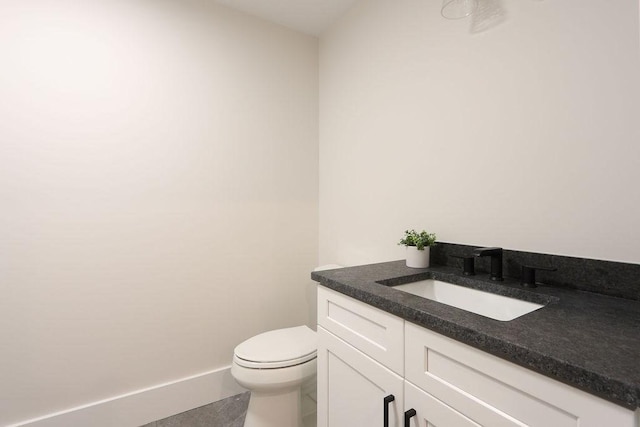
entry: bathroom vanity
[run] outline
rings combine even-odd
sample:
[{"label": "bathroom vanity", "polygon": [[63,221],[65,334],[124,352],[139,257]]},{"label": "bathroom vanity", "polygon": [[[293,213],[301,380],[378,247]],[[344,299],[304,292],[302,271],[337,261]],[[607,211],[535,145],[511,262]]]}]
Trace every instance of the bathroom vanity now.
[{"label": "bathroom vanity", "polygon": [[[482,277],[464,278],[457,269],[446,266],[412,270],[399,261],[314,273],[311,277],[320,283],[318,289],[318,427],[363,426],[522,426],[639,427],[640,375],[638,367],[640,352],[640,302],[570,289],[541,286],[533,290],[523,290],[516,281],[508,280],[498,285]],[[496,320],[395,289],[395,285],[416,282],[425,279],[435,279],[540,303],[543,307],[509,321]]]}]

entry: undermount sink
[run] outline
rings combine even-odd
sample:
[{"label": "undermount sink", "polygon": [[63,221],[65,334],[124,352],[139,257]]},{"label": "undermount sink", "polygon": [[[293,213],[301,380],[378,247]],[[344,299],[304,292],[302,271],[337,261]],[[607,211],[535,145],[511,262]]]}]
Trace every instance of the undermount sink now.
[{"label": "undermount sink", "polygon": [[432,279],[428,279],[396,286],[392,288],[405,292],[468,311],[500,321],[509,321],[544,307],[544,305],[517,299]]}]

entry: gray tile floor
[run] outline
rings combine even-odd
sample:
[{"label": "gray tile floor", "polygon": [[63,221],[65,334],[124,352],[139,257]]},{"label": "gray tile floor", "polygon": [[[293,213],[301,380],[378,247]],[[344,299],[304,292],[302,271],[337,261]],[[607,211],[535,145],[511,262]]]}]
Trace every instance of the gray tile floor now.
[{"label": "gray tile floor", "polygon": [[224,399],[217,402],[160,420],[147,424],[141,427],[243,427],[250,396],[250,392],[246,392],[241,394]]}]

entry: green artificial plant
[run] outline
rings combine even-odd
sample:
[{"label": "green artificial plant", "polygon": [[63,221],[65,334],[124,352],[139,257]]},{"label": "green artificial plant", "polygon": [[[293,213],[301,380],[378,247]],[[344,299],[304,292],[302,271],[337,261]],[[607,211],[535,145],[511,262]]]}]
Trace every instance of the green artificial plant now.
[{"label": "green artificial plant", "polygon": [[418,250],[422,250],[426,247],[434,246],[436,241],[436,235],[423,230],[423,231],[419,233],[413,229],[411,230],[406,230],[404,236],[399,243],[399,245],[410,246],[415,246]]}]

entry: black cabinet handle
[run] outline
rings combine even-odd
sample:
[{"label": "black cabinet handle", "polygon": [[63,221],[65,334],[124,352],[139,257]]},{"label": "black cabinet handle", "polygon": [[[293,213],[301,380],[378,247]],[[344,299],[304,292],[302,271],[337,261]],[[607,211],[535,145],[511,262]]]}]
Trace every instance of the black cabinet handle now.
[{"label": "black cabinet handle", "polygon": [[416,410],[412,408],[405,412],[404,417],[404,427],[410,427],[410,421],[412,417],[416,416]]},{"label": "black cabinet handle", "polygon": [[383,426],[385,427],[389,427],[389,404],[395,400],[395,396],[391,394],[383,398],[384,404],[384,413]]}]

